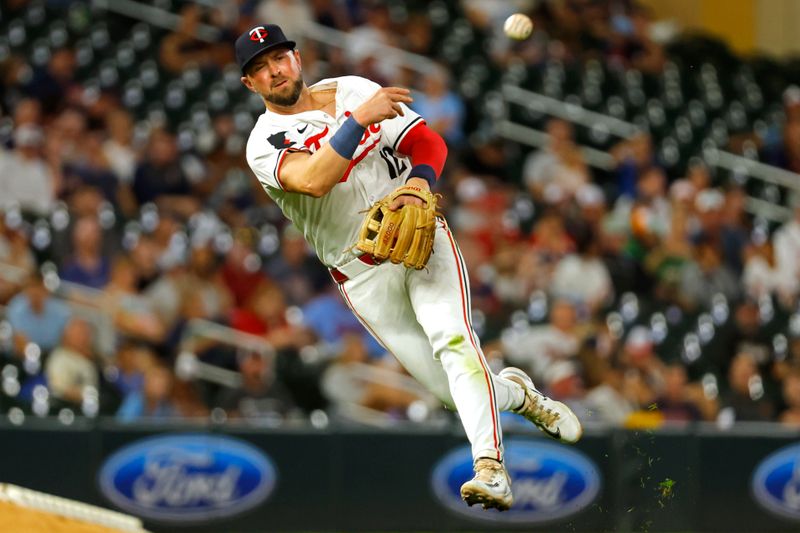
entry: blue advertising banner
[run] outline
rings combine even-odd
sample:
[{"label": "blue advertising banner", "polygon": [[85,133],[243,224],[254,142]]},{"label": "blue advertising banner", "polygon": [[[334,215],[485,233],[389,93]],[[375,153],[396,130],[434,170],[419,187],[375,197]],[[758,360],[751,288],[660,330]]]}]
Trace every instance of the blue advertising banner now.
[{"label": "blue advertising banner", "polygon": [[800,444],[794,444],[780,449],[767,457],[758,465],[753,475],[751,486],[756,501],[769,511],[779,516],[800,522]]},{"label": "blue advertising banner", "polygon": [[189,434],[190,435],[152,437],[137,441],[118,450],[106,460],[100,470],[98,478],[102,494],[124,511],[149,520],[175,522],[195,522],[220,519],[236,515],[263,503],[274,489],[277,477],[275,467],[262,451],[237,439],[217,435]]}]

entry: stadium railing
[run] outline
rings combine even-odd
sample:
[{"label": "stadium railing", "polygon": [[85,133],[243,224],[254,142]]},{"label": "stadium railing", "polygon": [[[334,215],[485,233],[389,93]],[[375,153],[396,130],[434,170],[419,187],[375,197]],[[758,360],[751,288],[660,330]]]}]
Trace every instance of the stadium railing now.
[{"label": "stadium railing", "polygon": [[[538,93],[510,85],[504,85],[501,90],[506,103],[519,105],[529,109],[566,120],[574,124],[591,128],[599,124],[603,124],[609,133],[621,139],[626,139],[643,131],[635,124]],[[768,184],[776,185],[800,194],[800,174],[795,173],[757,161],[715,147],[707,146],[703,150],[703,160],[709,165],[744,174]],[[516,123],[506,117],[498,123],[497,129],[498,133],[509,140],[536,147],[546,146],[548,136],[545,132]],[[792,211],[786,207],[773,204],[763,199],[748,195],[746,207],[749,212],[755,215],[772,221],[781,222],[791,217]],[[615,161],[608,153],[582,145],[581,149],[589,164],[597,168],[612,170]]]}]

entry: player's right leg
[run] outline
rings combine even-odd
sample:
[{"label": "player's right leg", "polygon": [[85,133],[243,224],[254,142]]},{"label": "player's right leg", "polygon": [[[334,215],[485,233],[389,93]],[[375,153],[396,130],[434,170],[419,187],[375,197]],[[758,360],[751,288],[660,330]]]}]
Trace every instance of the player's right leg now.
[{"label": "player's right leg", "polygon": [[571,409],[563,403],[549,398],[540,392],[535,386],[531,378],[520,369],[509,367],[500,371],[499,376],[517,384],[525,391],[525,399],[519,406],[511,411],[523,416],[550,437],[565,443],[575,443],[582,437],[582,427],[577,417]]}]

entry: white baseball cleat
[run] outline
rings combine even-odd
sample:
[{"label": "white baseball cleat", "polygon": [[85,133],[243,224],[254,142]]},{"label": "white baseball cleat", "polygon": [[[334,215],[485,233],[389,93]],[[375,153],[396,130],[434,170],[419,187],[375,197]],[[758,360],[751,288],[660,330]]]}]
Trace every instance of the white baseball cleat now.
[{"label": "white baseball cleat", "polygon": [[462,499],[470,506],[477,504],[482,504],[484,510],[494,508],[500,511],[508,510],[513,502],[510,479],[504,466],[498,461],[487,458],[481,458],[476,461],[474,466],[475,474],[474,478],[464,483],[460,490]]},{"label": "white baseball cleat", "polygon": [[547,435],[559,441],[572,444],[578,441],[582,435],[582,427],[576,415],[567,405],[549,398],[536,389],[530,377],[520,369],[509,367],[499,371],[499,376],[519,384],[523,389],[525,396],[522,406],[512,411],[523,416],[534,424]]}]

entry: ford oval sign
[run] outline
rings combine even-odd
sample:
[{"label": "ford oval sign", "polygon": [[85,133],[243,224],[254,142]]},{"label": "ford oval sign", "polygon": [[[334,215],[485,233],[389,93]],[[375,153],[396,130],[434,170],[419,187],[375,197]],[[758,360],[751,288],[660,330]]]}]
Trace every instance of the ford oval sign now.
[{"label": "ford oval sign", "polygon": [[480,520],[533,524],[559,519],[576,513],[590,505],[598,493],[600,486],[600,475],[594,463],[577,450],[549,442],[525,440],[509,440],[506,445],[505,462],[512,480],[514,503],[510,510],[502,513],[486,512],[478,506],[468,507],[460,498],[460,486],[473,476],[471,451],[468,446],[459,448],[446,455],[434,468],[432,481],[434,493],[443,504],[457,513]]},{"label": "ford oval sign", "polygon": [[161,436],[144,439],[119,450],[107,459],[99,472],[99,484],[104,495],[120,508],[139,517],[163,521],[189,522],[227,517],[251,508],[263,502],[274,488],[276,477],[275,469],[267,457],[258,449],[242,441],[228,437],[194,434],[175,436]]},{"label": "ford oval sign", "polygon": [[754,473],[752,480],[752,490],[757,501],[768,510],[783,517],[800,520],[800,444],[795,444],[783,448],[770,455],[759,464]]}]

